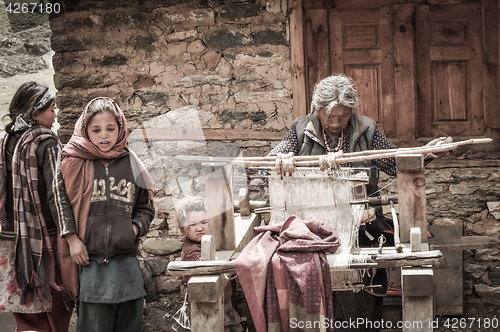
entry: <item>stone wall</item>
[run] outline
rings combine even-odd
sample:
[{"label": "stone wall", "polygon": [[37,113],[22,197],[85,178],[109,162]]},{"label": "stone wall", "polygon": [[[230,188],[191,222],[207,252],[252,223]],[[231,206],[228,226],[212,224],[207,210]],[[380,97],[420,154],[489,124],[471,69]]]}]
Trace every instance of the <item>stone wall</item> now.
[{"label": "stone wall", "polygon": [[[427,197],[427,216],[429,224],[443,225],[456,224],[463,225],[463,235],[478,235],[500,239],[500,174],[498,153],[491,153],[487,154],[480,152],[471,155],[469,150],[469,155],[463,160],[464,155],[448,158],[430,163],[426,168],[426,188],[435,190],[435,194]],[[500,269],[498,265],[500,258],[500,249],[477,249],[464,251],[463,289],[464,293],[464,315],[469,316],[477,314],[488,315],[492,318],[491,314],[497,312],[500,304]],[[394,178],[381,173],[380,187],[388,186],[385,190],[390,194],[397,193],[397,183],[393,182]]]},{"label": "stone wall", "polygon": [[[496,239],[500,239],[500,216],[496,208],[500,202],[500,171],[498,167],[481,167],[479,162],[477,166],[461,168],[454,167],[437,169],[431,169],[427,171],[427,181],[428,187],[436,190],[436,197],[430,198],[427,206],[430,223],[443,224],[458,223],[464,225],[464,235],[478,235],[491,237]],[[498,264],[500,257],[500,249],[478,249],[464,251],[464,298],[465,312],[471,314],[497,312],[500,304],[500,268]]]},{"label": "stone wall", "polygon": [[[131,131],[139,125],[165,132],[195,126],[200,133],[203,129],[224,131],[231,130],[276,131],[285,133],[292,121],[292,98],[287,0],[224,1],[220,0],[120,0],[102,1],[82,0],[78,1],[60,1],[62,11],[50,17],[55,85],[57,89],[58,121],[61,126],[59,133],[63,142],[69,138],[76,121],[87,102],[100,95],[114,98],[126,114]],[[137,152],[152,172],[161,190],[155,199],[156,215],[150,231],[142,245],[143,267],[151,279],[148,283],[148,300],[154,299],[157,294],[178,291],[181,279],[167,276],[165,272],[167,263],[178,256],[183,237],[174,219],[174,197],[181,194],[168,186],[163,165],[168,164],[170,173],[184,179],[200,179],[201,168],[181,166],[170,159],[174,154],[181,154],[194,148],[220,150],[214,143],[200,142],[191,144],[161,142],[161,137],[151,144],[142,140],[130,142],[131,148]],[[240,140],[233,143],[247,155],[264,155],[272,148],[269,140]],[[264,194],[258,179],[253,181],[254,196]],[[195,192],[203,191],[203,184],[196,181]],[[196,111],[195,119],[185,114],[184,110]]]},{"label": "stone wall", "polygon": [[58,90],[57,103],[60,111],[58,120],[62,128],[71,129],[83,106],[93,97],[105,95],[115,99],[126,113],[132,127],[147,119],[187,105],[194,105],[200,112],[203,128],[220,129],[284,130],[291,124],[291,87],[290,54],[285,1],[207,1],[195,0],[173,1],[88,1],[61,1],[63,10],[59,15],[51,17],[52,47],[54,51],[55,85]]}]

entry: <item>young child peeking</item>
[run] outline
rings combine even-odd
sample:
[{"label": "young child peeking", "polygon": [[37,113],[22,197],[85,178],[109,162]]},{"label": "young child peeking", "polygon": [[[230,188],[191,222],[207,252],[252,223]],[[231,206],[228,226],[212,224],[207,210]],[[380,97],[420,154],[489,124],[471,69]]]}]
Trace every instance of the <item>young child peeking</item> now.
[{"label": "young child peeking", "polygon": [[[186,237],[183,244],[181,252],[181,261],[198,261],[201,257],[201,242],[203,235],[209,235],[207,211],[205,205],[205,199],[197,196],[189,196],[182,199],[176,204],[177,218],[182,232]],[[241,319],[239,315],[233,307],[231,299],[232,295],[232,285],[229,281],[224,291],[224,332],[239,332],[243,330],[240,324]],[[190,326],[182,326],[178,324],[174,324],[173,329],[176,331],[188,331]],[[190,277],[185,278],[186,284]],[[186,302],[188,302],[188,296],[186,296]]]},{"label": "young child peeking", "polygon": [[65,236],[73,265],[81,267],[81,274],[78,283],[78,269],[66,275],[65,288],[79,302],[78,309],[77,331],[110,332],[114,331],[133,332],[142,331],[144,284],[141,270],[136,255],[140,236],[146,235],[154,215],[152,199],[154,192],[154,184],[143,164],[126,145],[127,125],[124,114],[112,98],[95,98],[88,104],[75,126],[74,134],[63,150],[62,173],[65,185],[75,218],[75,222],[66,226]]},{"label": "young child peeking", "polygon": [[177,212],[178,219],[181,231],[186,237],[182,247],[181,256],[181,261],[196,261],[200,259],[201,255],[201,240],[203,235],[209,235],[208,226],[208,221],[204,198],[196,196],[189,196],[179,201]]}]

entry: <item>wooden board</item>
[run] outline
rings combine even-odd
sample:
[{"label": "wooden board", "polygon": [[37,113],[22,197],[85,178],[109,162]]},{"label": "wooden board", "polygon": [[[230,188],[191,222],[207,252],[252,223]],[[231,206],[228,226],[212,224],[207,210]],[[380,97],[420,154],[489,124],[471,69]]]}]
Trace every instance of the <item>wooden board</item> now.
[{"label": "wooden board", "polygon": [[248,216],[241,216],[237,215],[234,219],[235,225],[235,231],[236,251],[241,252],[245,247],[253,238],[253,233],[254,227],[260,226],[261,222],[261,214],[252,213]]},{"label": "wooden board", "polygon": [[235,238],[234,219],[234,215],[231,184],[232,171],[228,165],[227,168],[223,167],[218,168],[213,172],[205,176],[206,206],[208,215],[209,229],[210,234],[214,236],[216,244],[216,250],[228,250],[235,249],[236,245]]},{"label": "wooden board", "polygon": [[290,39],[291,55],[292,77],[293,109],[293,119],[307,114],[308,95],[306,86],[305,54],[304,56],[304,24],[303,5],[302,0],[292,0],[290,6],[291,10],[290,19]]},{"label": "wooden board", "polygon": [[415,78],[413,28],[412,19],[413,21],[413,7],[410,3],[405,5],[394,5],[394,55],[396,70],[395,76],[397,105],[404,105],[404,111],[400,108],[398,114],[398,122],[397,124],[398,132],[397,136],[400,141],[413,141],[415,138],[416,124],[416,93]]},{"label": "wooden board", "polygon": [[[443,254],[444,261],[443,265],[434,268],[435,302],[435,315],[463,315],[463,254],[462,250],[440,249]],[[429,240],[430,245],[439,245],[440,242],[446,242],[446,238],[461,236],[463,232],[463,227],[461,223],[450,225],[429,225],[428,230],[435,236]]]},{"label": "wooden board", "polygon": [[483,73],[484,85],[484,104],[485,124],[489,127],[496,128],[500,128],[499,104],[500,89],[499,76],[500,72],[499,65],[499,30],[500,26],[498,20],[500,7],[497,0],[488,0],[482,2],[483,6],[484,28],[488,33],[484,34],[484,69]]}]

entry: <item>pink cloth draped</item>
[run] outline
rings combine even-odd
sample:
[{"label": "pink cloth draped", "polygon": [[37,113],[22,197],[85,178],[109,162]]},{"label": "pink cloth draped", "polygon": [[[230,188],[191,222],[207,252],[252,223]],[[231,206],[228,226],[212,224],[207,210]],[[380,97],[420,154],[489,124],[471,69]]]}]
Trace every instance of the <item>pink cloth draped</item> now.
[{"label": "pink cloth draped", "polygon": [[[253,230],[255,237],[245,248],[235,261],[236,270],[245,295],[257,332],[278,331],[301,331],[294,322],[324,323],[327,319],[329,324],[333,321],[333,310],[330,271],[325,253],[334,253],[340,245],[340,240],[336,231],[319,220],[313,217],[303,220],[294,215],[281,224],[257,227]],[[333,331],[333,326],[328,326],[324,331]]]}]

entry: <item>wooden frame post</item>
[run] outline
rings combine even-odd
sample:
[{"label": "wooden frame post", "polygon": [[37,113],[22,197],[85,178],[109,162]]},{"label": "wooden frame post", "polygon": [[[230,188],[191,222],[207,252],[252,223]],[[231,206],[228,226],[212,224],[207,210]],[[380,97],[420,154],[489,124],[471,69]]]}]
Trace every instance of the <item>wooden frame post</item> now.
[{"label": "wooden frame post", "polygon": [[419,227],[421,232],[421,240],[422,244],[428,244],[427,233],[426,189],[425,182],[424,158],[422,154],[405,154],[396,156],[398,191],[398,199],[400,222],[400,234],[402,243],[410,243],[410,232],[412,227]]},{"label": "wooden frame post", "polygon": [[[216,332],[220,332],[224,331],[224,291],[227,281],[222,275],[212,275],[208,276],[199,276],[191,277],[188,283],[188,288],[189,300],[191,304],[191,331],[196,332],[212,331]],[[215,259],[215,240],[213,236],[205,234],[202,238],[201,257],[205,260],[211,260]]]},{"label": "wooden frame post", "polygon": [[403,328],[403,332],[433,332],[433,324],[434,310],[433,306],[434,278],[432,268],[422,268],[416,267],[414,268],[402,268],[402,285],[403,299],[402,306],[403,310],[402,314]]},{"label": "wooden frame post", "polygon": [[235,234],[234,215],[233,197],[232,188],[232,165],[217,168],[211,173],[205,176],[206,205],[208,216],[210,234],[214,236],[215,240],[215,250],[233,250],[236,246]]}]

